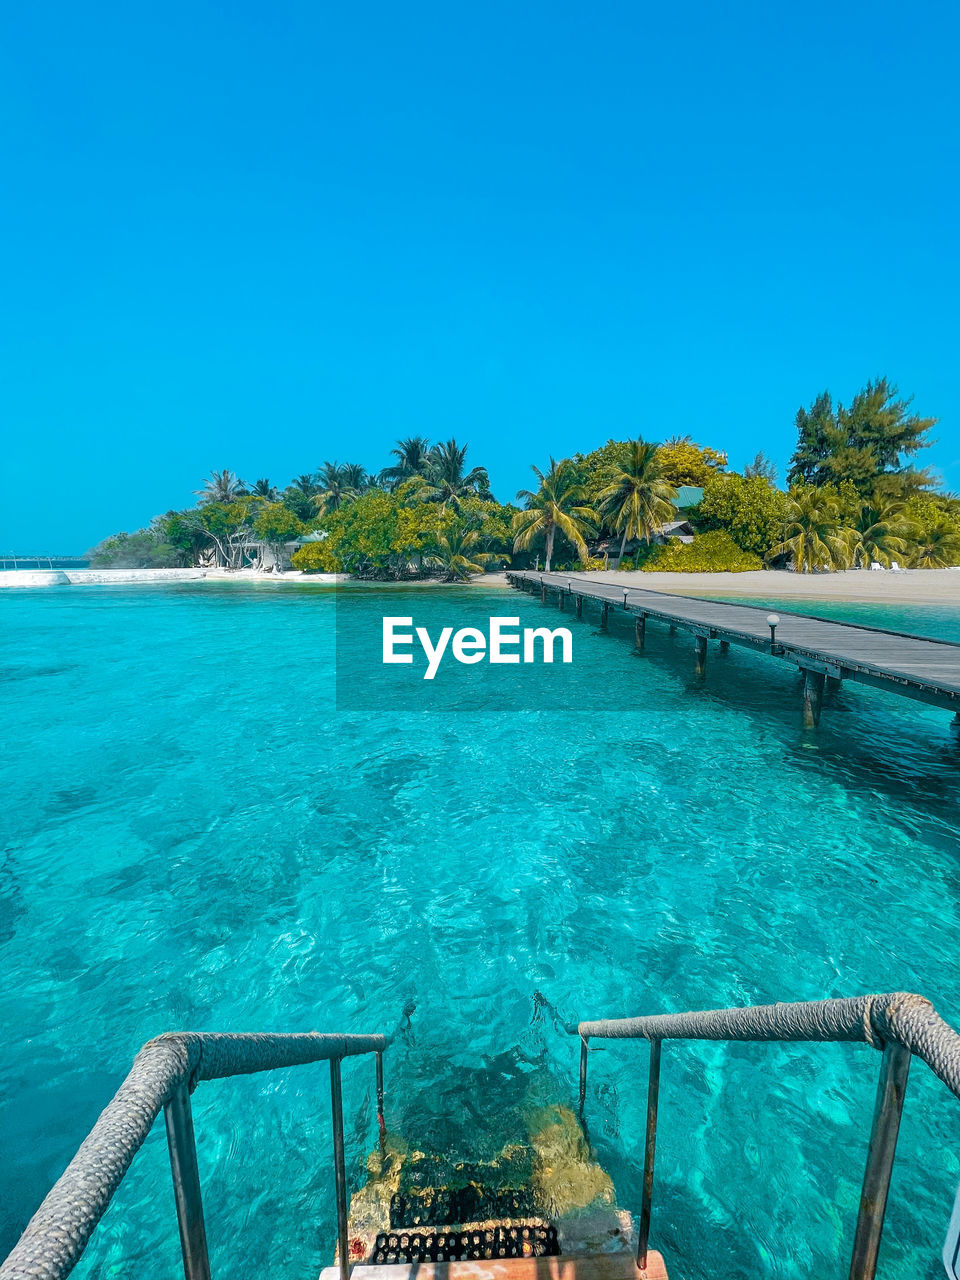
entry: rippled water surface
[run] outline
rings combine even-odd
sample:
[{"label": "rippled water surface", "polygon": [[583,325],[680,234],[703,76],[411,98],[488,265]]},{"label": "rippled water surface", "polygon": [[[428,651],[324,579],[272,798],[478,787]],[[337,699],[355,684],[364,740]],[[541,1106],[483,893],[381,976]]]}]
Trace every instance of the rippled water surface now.
[{"label": "rippled water surface", "polygon": [[[196,583],[177,586],[6,591],[0,599],[0,851],[3,1247],[8,1248],[105,1103],[141,1042],[166,1029],[380,1031],[393,1027],[406,1000],[417,1002],[412,1028],[387,1055],[387,1124],[406,1141],[471,1156],[495,1155],[523,1107],[576,1095],[577,1045],[547,1017],[532,1019],[537,990],[572,1019],[908,988],[929,994],[947,1018],[960,1024],[958,948],[960,748],[946,713],[851,685],[828,700],[818,735],[801,730],[797,673],[758,654],[711,652],[705,681],[695,681],[690,641],[649,625],[646,654],[634,657],[627,633],[576,623],[573,668],[536,668],[514,710],[499,711],[489,667],[453,672],[448,712],[392,712],[362,647],[340,646],[341,678],[369,697],[368,710],[335,709],[334,592],[314,585]],[[653,1233],[676,1278],[845,1275],[879,1059],[868,1047],[666,1045]],[[334,1250],[328,1075],[324,1065],[200,1086],[194,1102],[214,1276],[314,1276]],[[959,1171],[960,1108],[920,1064],[913,1071],[883,1251],[888,1274],[934,1277]],[[163,1135],[156,1126],[80,1266],[84,1275],[176,1276],[179,1252]],[[591,1055],[587,1111],[594,1143],[624,1206],[638,1207],[646,1048],[625,1043]],[[543,623],[538,600],[486,589],[388,591],[350,590],[351,626],[410,611],[435,629],[486,610]],[[352,1185],[374,1138],[371,1061],[343,1068]],[[960,611],[845,606],[842,615],[960,640]]]}]

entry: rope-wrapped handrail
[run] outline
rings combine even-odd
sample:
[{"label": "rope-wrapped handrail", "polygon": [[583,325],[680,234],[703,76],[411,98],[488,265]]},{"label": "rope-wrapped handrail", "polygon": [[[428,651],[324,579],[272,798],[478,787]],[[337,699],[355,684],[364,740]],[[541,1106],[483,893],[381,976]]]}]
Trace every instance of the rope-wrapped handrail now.
[{"label": "rope-wrapped handrail", "polygon": [[[370,1053],[384,1052],[394,1035],[335,1035],[315,1033],[267,1034],[167,1033],[149,1042],[137,1053],[130,1071],[63,1173],[26,1226],[22,1236],[0,1268],[0,1280],[59,1280],[72,1269],[161,1110],[183,1085],[192,1090],[198,1082]],[[409,1005],[403,1012],[406,1019],[412,1010]]]},{"label": "rope-wrapped handrail", "polygon": [[913,993],[895,992],[809,1002],[784,1003],[607,1020],[582,1021],[566,1029],[586,1040],[597,1038],[662,1040],[667,1039],[695,1039],[717,1041],[865,1042],[879,1049],[892,1040],[923,1060],[956,1096],[960,1098],[960,1035],[939,1016],[928,999]]}]

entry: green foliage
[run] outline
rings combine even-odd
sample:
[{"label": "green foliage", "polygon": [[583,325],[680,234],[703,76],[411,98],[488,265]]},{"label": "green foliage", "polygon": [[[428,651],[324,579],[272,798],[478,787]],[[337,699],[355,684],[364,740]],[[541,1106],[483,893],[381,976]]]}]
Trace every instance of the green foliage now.
[{"label": "green foliage", "polygon": [[718,529],[701,534],[690,544],[681,543],[678,539],[671,539],[665,544],[654,547],[641,566],[642,572],[741,572],[763,569],[763,563],[759,557],[742,549],[726,531]]},{"label": "green foliage", "polygon": [[431,447],[428,438],[423,436],[414,436],[399,440],[389,454],[397,461],[385,468],[380,474],[380,482],[394,491],[402,484],[416,476],[424,474],[430,461]]},{"label": "green foliage", "polygon": [[311,485],[309,493],[297,484],[293,484],[283,491],[280,499],[283,503],[298,519],[306,524],[315,519],[317,512],[317,505],[315,499],[315,487]]},{"label": "green foliage", "polygon": [[766,560],[789,559],[797,572],[844,569],[850,566],[853,556],[854,530],[844,523],[840,505],[830,490],[807,486],[796,486],[788,493],[785,504],[783,538],[767,552]]},{"label": "green foliage", "polygon": [[663,478],[676,487],[686,485],[700,488],[705,486],[727,465],[727,455],[711,448],[698,446],[689,436],[671,438],[658,447],[658,460]]},{"label": "green foliage", "polygon": [[153,529],[147,528],[131,533],[122,532],[105,539],[88,553],[92,568],[158,568],[177,567],[183,563],[179,550]]},{"label": "green foliage", "polygon": [[581,559],[586,555],[586,538],[593,530],[596,512],[585,501],[586,492],[573,463],[568,459],[557,462],[551,457],[548,472],[542,472],[535,466],[531,467],[540,482],[538,491],[520,490],[516,496],[526,502],[526,509],[515,513],[512,524],[515,551],[525,551],[542,539],[545,547],[545,569],[550,571],[556,537],[558,533],[572,545]]},{"label": "green foliage", "polygon": [[204,488],[195,492],[202,503],[213,502],[228,503],[245,494],[246,487],[243,481],[234,473],[227,469],[220,471],[213,470],[210,476],[204,483]]},{"label": "green foliage", "polygon": [[335,573],[340,571],[340,563],[327,547],[326,541],[303,544],[291,556],[291,565],[296,569],[306,573],[322,572],[329,573]]},{"label": "green foliage", "polygon": [[470,529],[476,530],[480,534],[481,544],[485,550],[499,553],[508,558],[513,543],[512,522],[520,509],[510,504],[502,505],[494,501],[476,497],[460,500],[460,512]]},{"label": "green foliage", "polygon": [[468,470],[466,465],[467,445],[461,446],[452,438],[446,442],[433,446],[423,460],[418,471],[412,474],[410,479],[420,500],[438,502],[458,510],[462,501],[474,497],[491,499],[489,478],[486,469],[478,466]]},{"label": "green foliage", "polygon": [[951,496],[920,493],[913,496],[904,506],[904,516],[911,526],[911,537],[908,546],[908,563],[915,568],[940,568],[960,564],[960,500]]},{"label": "green foliage", "polygon": [[604,446],[585,455],[576,453],[571,460],[579,483],[583,486],[585,504],[595,509],[598,505],[600,493],[610,484],[614,476],[627,465],[629,453],[629,441],[615,441],[611,439]]},{"label": "green foliage", "polygon": [[179,563],[183,565],[198,565],[203,554],[212,544],[200,512],[194,508],[183,511],[168,511],[165,515],[156,517],[150,526],[160,540],[167,543],[176,549]]},{"label": "green foliage", "polygon": [[912,548],[910,563],[912,568],[943,568],[960,564],[960,532],[955,524],[947,520],[943,520],[931,526],[917,539]]},{"label": "green foliage", "polygon": [[270,544],[282,544],[298,537],[306,531],[304,523],[282,502],[267,502],[262,505],[253,522],[253,529],[258,539]]},{"label": "green foliage", "polygon": [[210,562],[237,569],[255,558],[257,543],[280,547],[319,523],[328,536],[297,551],[294,563],[307,571],[347,571],[366,577],[411,578],[438,571],[448,576],[457,557],[476,567],[480,556],[545,555],[548,566],[561,556],[591,570],[608,566],[607,558],[589,557],[587,541],[602,536],[616,564],[611,535],[620,535],[621,552],[630,539],[647,539],[672,516],[673,486],[702,487],[704,498],[690,516],[700,533],[696,552],[639,545],[622,567],[655,568],[666,560],[699,561],[711,550],[703,536],[725,533],[745,554],[792,562],[801,570],[894,561],[929,567],[960,562],[960,500],[930,492],[930,475],[912,465],[936,419],[916,416],[894,386],[882,378],[867,384],[846,408],[825,392],[797,415],[798,442],[790,475],[795,484],[788,496],[775,488],[776,468],[762,452],[739,475],[725,473],[726,455],[681,435],[656,446],[640,440],[609,440],[600,448],[536,471],[539,490],[518,493],[524,507],[495,503],[485,467],[467,464],[467,448],[453,439],[434,445],[421,435],[397,441],[389,463],[375,480],[360,464],[325,463],[318,472],[298,475],[282,493],[265,477],[248,486],[231,470],[214,471],[199,491],[197,508],[158,515],[149,528],[108,539],[93,551],[94,563],[149,567]]},{"label": "green foliage", "polygon": [[620,556],[628,539],[643,539],[649,544],[651,537],[662,530],[662,526],[674,516],[677,493],[673,484],[664,477],[661,460],[662,450],[653,444],[638,439],[628,444],[624,463],[611,471],[609,483],[598,494],[600,514],[606,526],[621,533]]},{"label": "green foliage", "polygon": [[868,567],[873,561],[889,568],[894,560],[903,561],[909,553],[909,543],[915,536],[916,528],[906,516],[904,503],[878,493],[863,502],[854,517],[851,527],[850,545],[853,565]]},{"label": "green foliage", "polygon": [[908,413],[912,398],[898,399],[898,389],[884,378],[869,382],[855,396],[849,407],[838,404],[835,410],[829,392],[822,392],[808,409],[800,408],[796,420],[798,439],[788,478],[790,484],[822,485],[849,481],[860,493],[872,493],[882,479],[888,497],[902,497],[931,483],[931,475],[910,465],[914,456],[931,442],[924,438],[938,420]]},{"label": "green foliage", "polygon": [[584,558],[576,561],[574,566],[575,570],[587,572],[603,570],[605,567],[605,563],[602,557],[588,556]]},{"label": "green foliage", "polygon": [[436,548],[428,557],[428,563],[441,570],[444,581],[466,581],[471,575],[480,573],[496,558],[493,553],[482,551],[482,536],[479,531],[469,529],[465,520],[457,519],[450,523],[437,541]]},{"label": "green foliage", "polygon": [[777,474],[777,468],[775,464],[764,452],[760,451],[755,455],[753,460],[744,467],[743,474],[744,479],[762,478],[768,480],[772,486],[776,484]]},{"label": "green foliage", "polygon": [[743,550],[763,556],[783,538],[785,495],[774,487],[768,479],[758,475],[747,477],[734,474],[717,474],[707,484],[695,514],[697,526],[706,530],[724,529]]}]

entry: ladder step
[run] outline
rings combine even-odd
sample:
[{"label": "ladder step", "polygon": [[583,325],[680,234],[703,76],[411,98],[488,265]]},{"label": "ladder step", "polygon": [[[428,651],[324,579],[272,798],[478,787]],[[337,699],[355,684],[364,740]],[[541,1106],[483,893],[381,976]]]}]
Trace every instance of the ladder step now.
[{"label": "ladder step", "polygon": [[554,1256],[560,1253],[556,1227],[541,1219],[517,1223],[473,1223],[450,1229],[434,1226],[378,1233],[371,1258],[372,1264],[424,1263]]},{"label": "ladder step", "polygon": [[[644,1272],[639,1271],[631,1254],[602,1254],[585,1257],[565,1256],[502,1259],[441,1263],[386,1265],[361,1264],[351,1268],[351,1280],[667,1280],[667,1273],[661,1254],[651,1251]],[[340,1280],[338,1267],[327,1267],[321,1273],[320,1280]]]}]

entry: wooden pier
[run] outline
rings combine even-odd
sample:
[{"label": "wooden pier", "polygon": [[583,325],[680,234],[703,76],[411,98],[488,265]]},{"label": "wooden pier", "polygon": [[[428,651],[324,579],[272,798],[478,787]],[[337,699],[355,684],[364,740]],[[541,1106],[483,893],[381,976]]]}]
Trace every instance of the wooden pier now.
[{"label": "wooden pier", "polygon": [[[694,636],[695,670],[704,674],[709,640],[717,640],[722,650],[733,642],[794,664],[804,675],[803,703],[805,724],[811,727],[819,722],[825,680],[852,680],[955,712],[960,718],[960,644],[898,632],[793,613],[772,614],[770,609],[744,604],[730,604],[599,581],[578,574],[511,571],[506,576],[514,587],[539,594],[543,603],[552,598],[562,610],[573,601],[578,619],[583,616],[585,601],[598,605],[600,629],[606,629],[610,609],[619,609],[635,617],[635,639],[638,650],[644,648],[647,619],[667,624],[671,632],[682,630]],[[773,629],[767,619],[778,618]]]}]

